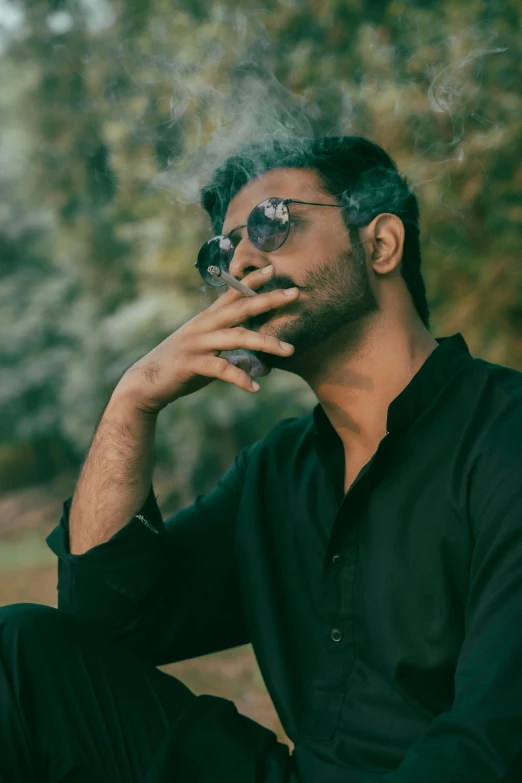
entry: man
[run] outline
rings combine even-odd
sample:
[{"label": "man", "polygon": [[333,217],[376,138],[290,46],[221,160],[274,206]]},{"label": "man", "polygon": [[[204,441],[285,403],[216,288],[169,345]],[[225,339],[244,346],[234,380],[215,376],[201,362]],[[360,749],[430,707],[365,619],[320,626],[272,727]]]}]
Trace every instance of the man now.
[{"label": "man", "polygon": [[[471,357],[462,335],[433,339],[420,268],[417,199],[384,150],[358,136],[301,143],[252,146],[228,160],[202,193],[217,238],[204,244],[196,266],[209,284],[216,284],[207,267],[216,264],[257,293],[249,297],[231,289],[132,366],[117,385],[98,428],[73,497],[47,541],[59,559],[59,610],[30,604],[11,605],[0,610],[3,770],[6,780],[285,783],[507,783],[522,780],[522,373]],[[243,449],[213,490],[163,523],[151,484],[156,415],[167,405],[219,378],[253,392],[250,375],[218,354],[223,350],[245,348],[262,361],[265,374],[275,367],[299,374],[319,399],[312,413],[280,421],[263,439]],[[238,713],[232,701],[194,694],[155,666],[236,646],[250,641],[281,722],[295,746],[293,753],[268,730]]]}]

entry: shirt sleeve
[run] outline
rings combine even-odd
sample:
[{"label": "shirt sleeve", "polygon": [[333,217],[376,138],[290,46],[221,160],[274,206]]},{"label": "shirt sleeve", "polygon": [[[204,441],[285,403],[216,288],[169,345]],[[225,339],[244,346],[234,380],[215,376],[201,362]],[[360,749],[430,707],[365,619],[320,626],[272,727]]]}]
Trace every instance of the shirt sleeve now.
[{"label": "shirt sleeve", "polygon": [[470,519],[475,543],[470,572],[470,585],[465,613],[465,637],[456,667],[454,700],[451,710],[437,716],[425,732],[410,748],[397,769],[379,778],[382,783],[520,783],[522,779],[522,461],[519,456],[512,461],[505,452],[491,455],[475,479],[471,490]]},{"label": "shirt sleeve", "polygon": [[151,485],[146,502],[133,518],[107,541],[79,555],[71,554],[69,544],[69,515],[72,497],[65,500],[60,521],[45,540],[58,559],[58,608],[76,615],[118,640],[156,665],[182,660],[247,643],[248,638],[238,583],[235,546],[235,527],[243,492],[246,450],[243,449],[212,491],[205,495],[198,495],[192,505],[178,511],[164,522]]}]

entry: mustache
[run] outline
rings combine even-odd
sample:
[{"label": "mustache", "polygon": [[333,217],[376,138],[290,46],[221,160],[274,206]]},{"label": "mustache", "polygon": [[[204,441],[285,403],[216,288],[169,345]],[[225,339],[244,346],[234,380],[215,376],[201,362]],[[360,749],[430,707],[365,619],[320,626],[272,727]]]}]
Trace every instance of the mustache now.
[{"label": "mustache", "polygon": [[272,278],[268,283],[260,288],[256,289],[256,292],[259,294],[269,293],[272,291],[280,289],[285,289],[295,287],[299,288],[301,290],[302,288],[288,278]]}]

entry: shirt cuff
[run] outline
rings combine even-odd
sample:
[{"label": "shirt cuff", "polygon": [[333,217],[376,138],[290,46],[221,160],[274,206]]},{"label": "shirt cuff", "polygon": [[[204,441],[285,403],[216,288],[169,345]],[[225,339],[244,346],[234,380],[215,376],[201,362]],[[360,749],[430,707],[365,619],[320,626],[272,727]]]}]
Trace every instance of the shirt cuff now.
[{"label": "shirt cuff", "polygon": [[68,584],[72,581],[65,572],[78,569],[89,571],[99,580],[138,603],[142,600],[157,580],[166,561],[165,533],[164,522],[151,485],[149,493],[143,505],[132,519],[106,542],[93,547],[83,554],[71,554],[69,538],[69,517],[72,500],[72,496],[63,503],[63,513],[59,523],[44,540],[66,568],[59,569],[58,591],[62,577]]}]

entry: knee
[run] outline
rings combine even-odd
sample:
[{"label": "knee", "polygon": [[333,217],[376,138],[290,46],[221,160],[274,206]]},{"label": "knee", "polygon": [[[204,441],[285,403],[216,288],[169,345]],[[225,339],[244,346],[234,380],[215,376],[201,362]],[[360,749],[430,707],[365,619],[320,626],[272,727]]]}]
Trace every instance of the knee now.
[{"label": "knee", "polygon": [[60,611],[53,607],[32,603],[15,603],[0,607],[0,641],[2,645],[7,641],[12,641],[14,637],[21,638],[34,633],[48,633],[55,624]]}]

